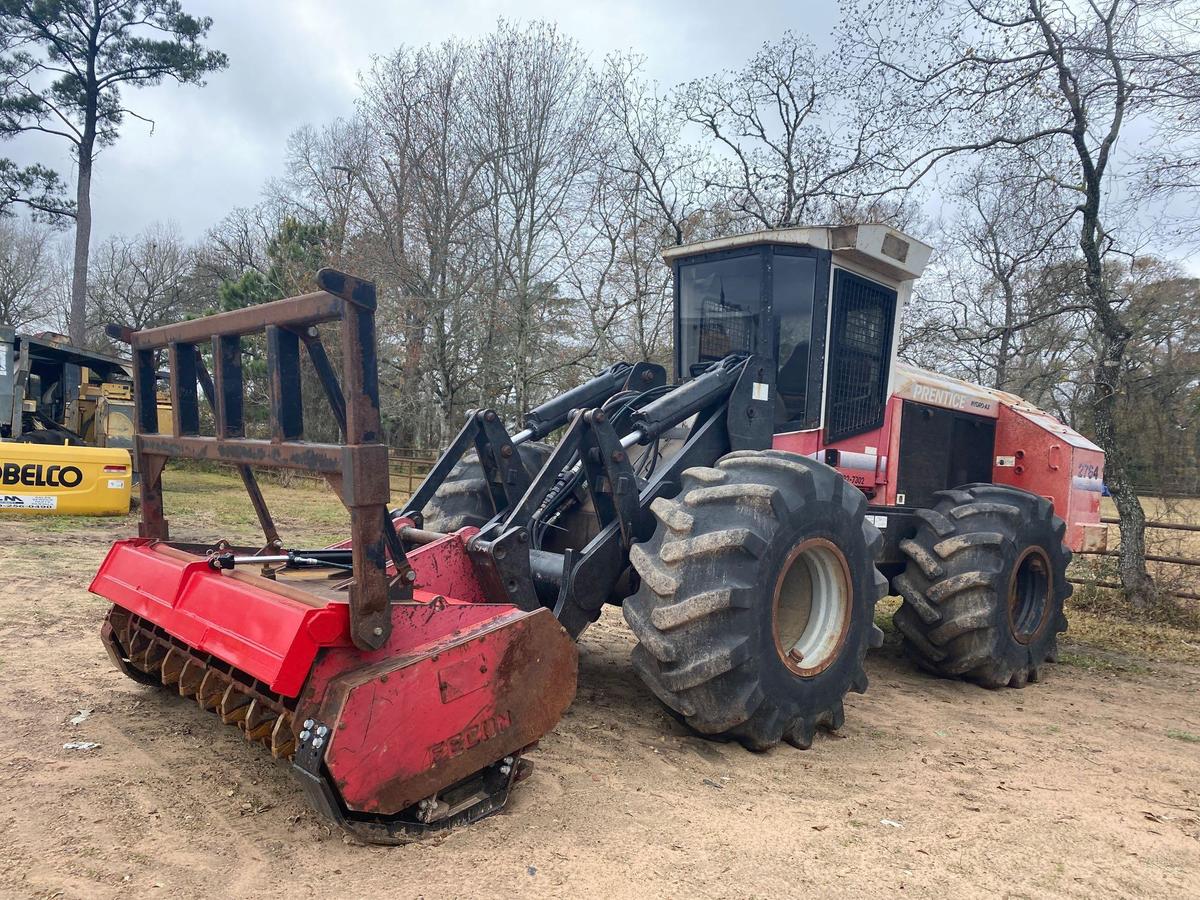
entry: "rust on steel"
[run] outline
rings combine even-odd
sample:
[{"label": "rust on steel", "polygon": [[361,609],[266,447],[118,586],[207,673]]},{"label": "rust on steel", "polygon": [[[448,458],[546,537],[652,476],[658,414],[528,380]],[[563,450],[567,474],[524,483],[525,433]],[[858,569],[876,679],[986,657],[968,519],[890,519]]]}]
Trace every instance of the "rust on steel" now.
[{"label": "rust on steel", "polygon": [[263,331],[268,325],[285,323],[295,327],[313,325],[339,318],[345,302],[343,298],[325,291],[311,293],[182,322],[134,332],[130,336],[130,345],[135,350],[166,348],[171,343],[198,343],[210,340],[214,334],[225,335],[243,335]]},{"label": "rust on steel", "polygon": [[338,472],[342,470],[344,448],[340,445],[299,442],[276,443],[268,440],[250,439],[221,439],[204,436],[173,437],[164,435],[147,434],[140,437],[145,453],[169,457],[181,457],[202,460],[276,468],[306,469],[316,472]]},{"label": "rust on steel", "polygon": [[[228,463],[237,466],[268,544],[279,544],[279,535],[251,468],[280,468],[315,472],[326,477],[348,510],[353,548],[349,602],[352,640],[361,650],[382,647],[391,631],[390,602],[410,598],[410,567],[387,510],[390,488],[386,445],[382,442],[375,332],[376,294],[374,284],[328,268],[318,272],[318,292],[148,330],[122,333],[133,349],[136,433],[135,450],[143,476],[140,488],[142,504],[141,536],[164,540],[170,535],[163,508],[161,477],[165,464],[174,457]],[[267,336],[267,379],[270,392],[268,438],[246,438],[241,337],[261,331]],[[301,386],[301,347],[314,362],[325,397],[343,432],[340,445],[305,441]],[[163,357],[169,370],[172,402],[171,434],[158,433],[156,394]],[[339,322],[341,373],[336,372],[314,329],[324,322]],[[197,390],[202,391],[214,415],[215,436],[202,435]],[[201,344],[212,347],[213,372],[210,377],[201,354]],[[395,562],[395,574],[388,575],[389,561]]]}]

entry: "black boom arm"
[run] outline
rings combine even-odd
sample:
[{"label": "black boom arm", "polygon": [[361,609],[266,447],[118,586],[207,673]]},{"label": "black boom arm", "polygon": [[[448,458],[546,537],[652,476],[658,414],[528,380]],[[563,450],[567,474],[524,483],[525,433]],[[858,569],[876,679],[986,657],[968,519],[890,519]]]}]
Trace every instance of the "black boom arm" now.
[{"label": "black boom arm", "polygon": [[588,381],[527,412],[524,418],[525,429],[511,438],[496,412],[490,409],[469,411],[465,425],[439,458],[424,480],[397,515],[422,525],[422,511],[464,455],[472,449],[476,451],[490,489],[495,511],[501,511],[516,504],[529,490],[530,478],[515,447],[527,441],[539,440],[566,424],[572,411],[600,405],[619,392],[629,390],[643,391],[665,384],[665,372],[661,366],[647,363],[617,363]]},{"label": "black boom arm", "polygon": [[[625,576],[630,545],[650,538],[654,525],[649,506],[657,497],[674,497],[680,489],[682,471],[694,466],[710,466],[730,450],[770,448],[773,436],[774,367],[763,357],[729,357],[682,385],[652,398],[633,412],[631,426],[618,428],[606,410],[596,408],[579,411],[551,456],[507,514],[497,517],[472,540],[470,547],[490,595],[527,609],[551,605],[562,624],[575,637],[595,618]],[[575,460],[599,518],[600,531],[585,547],[560,554],[540,550],[531,539],[550,492]],[[633,445],[650,445],[669,430],[686,423],[688,435],[679,449],[655,467],[647,480],[640,479],[627,453]]]}]

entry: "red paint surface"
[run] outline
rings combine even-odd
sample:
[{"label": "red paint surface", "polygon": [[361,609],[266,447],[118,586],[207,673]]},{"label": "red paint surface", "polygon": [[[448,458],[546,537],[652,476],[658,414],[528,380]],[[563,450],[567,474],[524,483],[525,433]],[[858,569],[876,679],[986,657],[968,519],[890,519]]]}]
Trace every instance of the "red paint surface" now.
[{"label": "red paint surface", "polygon": [[212,569],[201,558],[181,559],[144,538],[115,543],[91,585],[92,591],[157,625],[200,652],[210,654],[260,680],[285,697],[297,697],[295,721],[314,718],[331,727],[324,759],[332,784],[350,810],[394,814],[532,744],[555,725],[576,694],[577,647],[548,610],[522,611],[508,604],[487,604],[477,583],[465,543],[476,529],[467,529],[409,552],[408,559],[418,576],[413,601],[391,605],[393,628],[386,646],[366,653],[352,646],[347,603],[336,601],[313,605],[275,592],[273,582],[247,583]]},{"label": "red paint surface", "polygon": [[[158,551],[154,542],[139,538],[115,542],[90,585],[91,591],[163,628],[167,632],[200,652],[208,653],[264,682],[273,690],[290,698],[298,695],[321,647],[350,646],[348,605],[342,601],[315,606],[274,591],[269,581],[253,585],[213,570],[198,556],[191,563]],[[418,603],[428,603],[440,595],[449,605],[486,603],[464,545],[475,529],[464,530],[415,549],[407,555],[418,576],[413,598]]]},{"label": "red paint surface", "polygon": [[[773,448],[817,458],[824,462],[824,450],[835,450],[850,453],[875,456],[875,466],[858,466],[841,465],[836,468],[849,482],[862,490],[875,505],[893,505],[895,492],[891,461],[896,458],[897,448],[892,446],[893,439],[898,436],[899,428],[893,436],[892,422],[900,415],[900,398],[892,397],[886,407],[884,423],[879,428],[832,443],[825,443],[823,429],[775,435]],[[867,454],[868,448],[874,449],[874,454]]]},{"label": "red paint surface", "polygon": [[220,574],[201,559],[189,563],[155,550],[155,544],[142,538],[115,542],[90,586],[91,591],[163,628],[171,635],[204,653],[209,653],[259,679],[284,696],[297,695],[319,647],[348,641],[348,607],[342,603],[317,608]]},{"label": "red paint surface", "polygon": [[[995,456],[1019,456],[1014,467],[993,466],[992,482],[1009,485],[1052,499],[1056,513],[1068,524],[1065,542],[1073,551],[1082,547],[1084,525],[1099,523],[1104,461],[1103,452],[1046,413],[997,402]],[[862,489],[874,506],[896,506],[896,473],[902,436],[900,426],[903,399],[893,395],[887,404],[884,423],[880,428],[826,445],[822,429],[775,435],[774,448],[823,459],[825,450],[834,449],[849,453],[865,454],[868,448],[875,448],[876,467],[838,466],[838,470],[849,482]]]},{"label": "red paint surface", "polygon": [[1080,550],[1083,538],[1083,525],[1099,523],[1104,465],[1104,453],[1046,414],[1002,406],[997,423],[997,453],[1016,457],[1014,466],[993,468],[994,483],[1013,486],[1052,499],[1056,513],[1067,523],[1066,545],[1073,550]]},{"label": "red paint surface", "polygon": [[393,606],[393,631],[388,646],[368,654],[351,647],[322,651],[298,704],[296,719],[311,718],[334,725],[324,761],[348,809],[363,812],[393,814],[537,740],[556,723],[575,695],[576,647],[547,609],[528,613],[507,605],[485,604],[444,605],[437,603]]}]

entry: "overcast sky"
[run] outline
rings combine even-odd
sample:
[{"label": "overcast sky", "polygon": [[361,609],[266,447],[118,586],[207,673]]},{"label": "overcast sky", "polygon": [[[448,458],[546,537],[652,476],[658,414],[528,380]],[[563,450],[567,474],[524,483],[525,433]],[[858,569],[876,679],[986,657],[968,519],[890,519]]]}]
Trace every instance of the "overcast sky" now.
[{"label": "overcast sky", "polygon": [[[387,54],[403,44],[418,45],[488,32],[500,16],[519,21],[545,18],[576,39],[596,63],[613,50],[633,50],[647,57],[647,75],[668,85],[743,63],[763,43],[791,27],[826,46],[837,16],[836,0],[755,0],[754,4],[707,0],[668,4],[664,2],[528,0],[511,3],[459,0],[183,0],[187,11],[214,19],[207,44],[228,54],[229,68],[210,76],[205,88],[168,83],[125,94],[126,105],[156,122],[153,127],[129,117],[119,142],[99,155],[93,183],[94,242],[114,233],[134,233],[156,221],[173,221],[187,239],[197,238],[236,206],[255,203],[265,180],[281,174],[286,137],[304,123],[320,124],[352,112],[358,74],[374,55]],[[23,163],[38,161],[55,167],[72,181],[72,164],[64,141],[24,135],[0,147],[0,153]]]}]

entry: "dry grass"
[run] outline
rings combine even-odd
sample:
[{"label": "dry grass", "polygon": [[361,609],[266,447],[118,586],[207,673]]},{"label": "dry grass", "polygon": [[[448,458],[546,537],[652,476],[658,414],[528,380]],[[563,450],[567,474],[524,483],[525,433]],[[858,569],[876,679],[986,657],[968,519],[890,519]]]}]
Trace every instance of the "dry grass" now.
[{"label": "dry grass", "polygon": [[[1060,640],[1062,648],[1060,662],[1094,671],[1139,673],[1145,671],[1145,661],[1196,662],[1200,657],[1200,630],[1098,613],[1088,606],[1080,607],[1073,596],[1066,604],[1069,632]],[[875,623],[890,635],[896,631],[890,619],[900,604],[900,597],[887,597],[876,606]]]},{"label": "dry grass", "polygon": [[[1089,614],[1098,622],[1107,624],[1121,621],[1195,632],[1200,630],[1200,601],[1164,596],[1157,602],[1142,610],[1133,610],[1119,593],[1085,584],[1077,586],[1072,605],[1076,611]],[[1149,554],[1200,559],[1200,532],[1186,532],[1153,528],[1147,530],[1147,550]],[[1149,520],[1200,525],[1200,500],[1141,498]],[[1200,593],[1200,567],[1149,562],[1148,567],[1163,592]],[[1115,558],[1095,556],[1077,556],[1071,570],[1072,575],[1089,581],[1115,583],[1119,581]],[[1107,527],[1109,548],[1119,547],[1120,533],[1118,526],[1112,525]],[[1116,509],[1107,497],[1103,502],[1101,514],[1106,517],[1116,516]]]},{"label": "dry grass", "polygon": [[[255,514],[239,478],[226,470],[177,467],[164,473],[164,507],[172,526],[172,537],[207,541],[222,537],[233,542],[257,543],[262,537]],[[348,533],[348,515],[338,496],[323,481],[293,477],[285,480],[265,476],[259,478],[265,499],[286,546],[309,545],[323,546],[345,539]]]},{"label": "dry grass", "polygon": [[1194,662],[1200,658],[1200,630],[1143,620],[1139,621],[1112,615],[1098,614],[1090,609],[1080,609],[1072,602],[1068,602],[1067,614],[1070,625],[1067,641],[1074,644],[1084,644],[1141,658],[1187,662]]}]

